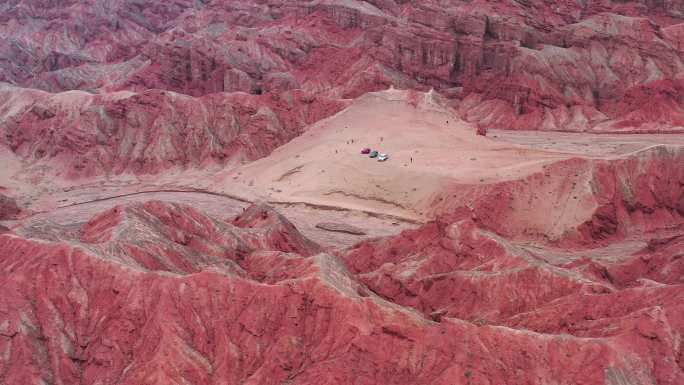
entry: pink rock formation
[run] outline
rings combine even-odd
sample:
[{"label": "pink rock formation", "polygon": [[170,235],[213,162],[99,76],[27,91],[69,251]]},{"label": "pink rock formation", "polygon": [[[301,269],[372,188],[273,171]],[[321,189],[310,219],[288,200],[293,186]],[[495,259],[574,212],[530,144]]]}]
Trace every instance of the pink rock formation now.
[{"label": "pink rock formation", "polygon": [[[0,79],[17,85],[55,92],[78,89],[99,92],[124,89],[144,92],[151,87],[197,96],[220,92],[281,93],[295,88],[333,98],[352,97],[390,86],[425,89],[432,87],[453,99],[462,116],[478,125],[497,128],[561,130],[628,130],[667,131],[681,122],[680,96],[664,90],[682,79],[684,52],[681,41],[684,12],[679,1],[591,2],[571,0],[559,4],[538,0],[492,2],[455,0],[447,2],[342,1],[306,2],[278,1],[259,3],[225,1],[218,3],[176,2],[172,9],[151,0],[133,4],[117,0],[98,7],[93,0],[82,2],[59,1],[39,3],[17,0],[4,4],[0,35],[9,37],[0,44]],[[623,117],[633,103],[649,102],[641,111]],[[654,101],[646,96],[652,91],[661,95]]]},{"label": "pink rock formation", "polygon": [[[10,384],[47,382],[141,384],[191,383],[195,384],[362,383],[366,384],[545,383],[550,379],[561,382],[593,384],[647,383],[676,384],[684,381],[678,337],[683,331],[681,276],[681,237],[653,241],[648,247],[617,262],[561,258],[553,262],[478,227],[465,209],[397,237],[365,242],[342,255],[350,270],[335,256],[319,254],[306,258],[267,234],[263,241],[252,242],[264,229],[284,223],[277,214],[264,206],[250,208],[237,220],[242,230],[186,207],[153,201],[114,209],[96,216],[75,234],[66,229],[0,235],[2,286],[0,335],[2,382]],[[278,239],[302,238],[286,225]],[[240,249],[236,244],[245,244],[240,255],[226,251]]]},{"label": "pink rock formation", "polygon": [[[249,207],[243,215],[242,220],[236,227],[216,220],[196,211],[190,207],[155,201],[150,201],[140,205],[118,206],[95,217],[82,227],[78,239],[108,255],[124,260],[133,259],[129,262],[151,270],[163,270],[177,272],[196,272],[209,265],[224,263],[227,260],[239,262],[253,251],[278,251],[298,254],[308,257],[321,251],[321,247],[301,235],[291,223],[268,207],[258,205]],[[247,219],[250,214],[268,216],[268,222],[256,223]]]},{"label": "pink rock formation", "polygon": [[[683,377],[678,336],[684,326],[681,319],[682,305],[682,260],[681,224],[676,237],[653,240],[648,247],[632,254],[623,254],[620,249],[603,257],[582,258],[580,253],[561,253],[555,257],[552,250],[528,249],[481,229],[469,218],[470,214],[464,210],[457,214],[445,217],[418,230],[405,232],[399,237],[361,243],[344,255],[345,260],[363,283],[380,296],[396,303],[417,309],[427,318],[444,323],[456,318],[468,320],[475,325],[497,325],[501,328],[512,328],[526,336],[536,332],[551,336],[566,335],[581,338],[592,338],[619,349],[636,360],[630,370],[617,363],[604,368],[605,377],[598,383],[619,384],[618,378],[628,378],[627,383],[679,383]],[[650,379],[639,379],[639,373],[649,372]],[[591,374],[587,372],[587,379],[579,382],[590,383]],[[547,359],[554,362],[553,353],[549,352]],[[566,350],[566,358],[573,354]]]},{"label": "pink rock formation", "polygon": [[3,194],[0,194],[0,220],[16,219],[21,215],[22,211],[14,199]]},{"label": "pink rock formation", "polygon": [[154,173],[173,167],[202,167],[213,163],[225,164],[230,160],[252,160],[266,155],[301,132],[302,127],[337,112],[345,104],[297,91],[259,97],[243,94],[212,94],[197,98],[161,90],[148,90],[141,93],[112,93],[91,95],[83,92],[53,94],[5,86],[0,91],[0,109],[6,113],[0,126],[3,133],[0,142],[22,157],[34,161],[42,161],[60,170],[64,177],[79,177],[106,174],[118,174],[126,171],[138,173]]},{"label": "pink rock formation", "polygon": [[482,227],[508,238],[552,242],[569,247],[576,247],[580,245],[595,246],[604,241],[614,241],[684,224],[684,191],[681,187],[684,183],[684,152],[680,146],[661,145],[648,148],[627,156],[611,160],[575,158],[545,166],[543,172],[535,173],[524,178],[482,185],[458,185],[452,186],[433,200],[432,209],[435,215],[460,208],[466,203],[471,207],[477,223]]}]

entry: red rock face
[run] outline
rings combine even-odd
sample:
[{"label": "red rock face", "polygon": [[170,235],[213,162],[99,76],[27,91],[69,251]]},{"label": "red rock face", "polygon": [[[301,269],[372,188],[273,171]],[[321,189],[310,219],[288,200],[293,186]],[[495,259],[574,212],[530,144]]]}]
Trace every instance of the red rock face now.
[{"label": "red rock face", "polygon": [[636,383],[680,384],[684,379],[678,335],[682,332],[681,237],[655,240],[644,249],[615,262],[567,258],[552,260],[479,228],[464,209],[396,237],[365,242],[338,257],[314,253],[316,246],[299,235],[281,216],[265,206],[252,206],[234,221],[240,228],[212,218],[185,206],[152,201],[115,208],[98,215],[80,228],[26,229],[16,234],[0,234],[2,284],[0,337],[2,381],[9,384],[50,382],[140,384],[194,383],[198,384],[361,383],[368,384],[547,383],[548,379],[569,383],[619,384],[625,377]]},{"label": "red rock face", "polygon": [[681,166],[684,162],[684,153],[681,147],[662,145],[645,149],[627,156],[611,160],[578,158],[557,162],[545,167],[543,172],[535,173],[520,179],[481,185],[457,185],[451,186],[434,199],[432,206],[433,214],[438,215],[466,206],[470,207],[478,225],[505,237],[518,240],[550,242],[566,247],[594,247],[598,244],[619,240],[670,227],[681,226],[684,222],[684,213],[681,208],[684,201],[684,174]]},{"label": "red rock face", "polygon": [[0,194],[0,220],[16,219],[20,216],[22,212],[14,199],[10,197]]},{"label": "red rock face", "polygon": [[218,92],[281,93],[295,88],[332,98],[351,98],[392,85],[403,88],[435,89],[452,98],[463,117],[483,127],[517,129],[666,131],[682,125],[679,85],[682,75],[684,51],[681,42],[684,11],[679,1],[586,2],[506,1],[392,2],[333,1],[316,3],[284,1],[257,3],[232,1],[202,3],[179,1],[172,8],[157,2],[82,2],[56,1],[39,3],[16,0],[3,5],[1,35],[11,37],[0,42],[0,81],[55,92],[77,89],[95,91],[164,89],[197,97]]},{"label": "red rock face", "polygon": [[668,127],[675,127],[684,125],[684,80],[663,80],[632,88],[625,93],[624,97],[617,101],[612,101],[605,106],[605,110],[608,115],[618,120],[616,126],[628,129],[641,126],[644,131],[648,129],[652,131],[667,131]]},{"label": "red rock face", "polygon": [[225,164],[230,160],[243,161],[257,159],[270,153],[273,149],[298,135],[304,125],[312,123],[336,112],[344,103],[315,97],[298,91],[260,97],[242,94],[214,94],[196,98],[159,90],[150,90],[140,93],[92,95],[86,93],[64,94],[50,94],[8,87],[0,90],[0,109],[12,111],[0,125],[3,135],[0,142],[24,158],[47,162],[53,167],[58,165],[62,176],[71,178],[107,174],[118,174],[125,171],[150,174],[174,167],[197,168],[212,164]]},{"label": "red rock face", "polygon": [[[561,333],[578,338],[595,338],[611,346],[629,350],[627,355],[641,361],[628,376],[636,382],[675,383],[682,381],[681,351],[676,342],[684,324],[680,320],[682,292],[681,235],[665,239],[653,240],[648,247],[629,255],[617,251],[620,261],[612,261],[595,256],[585,259],[579,254],[554,255],[550,250],[527,249],[481,229],[470,219],[468,213],[463,212],[455,216],[447,217],[415,231],[404,232],[398,237],[362,243],[343,256],[352,271],[372,290],[382,297],[399,304],[417,309],[427,318],[443,323],[455,318],[467,320],[484,330],[489,325],[522,330],[529,336],[534,332],[557,336]],[[598,383],[617,384],[617,379],[625,369],[610,363],[610,368],[604,368],[604,378]],[[652,379],[635,380],[645,367],[651,372]],[[579,382],[591,383],[591,374],[586,372],[587,379]],[[553,353],[548,351],[547,359],[553,361]],[[603,358],[614,353],[599,353]],[[573,354],[567,350],[564,355],[569,358]]]}]

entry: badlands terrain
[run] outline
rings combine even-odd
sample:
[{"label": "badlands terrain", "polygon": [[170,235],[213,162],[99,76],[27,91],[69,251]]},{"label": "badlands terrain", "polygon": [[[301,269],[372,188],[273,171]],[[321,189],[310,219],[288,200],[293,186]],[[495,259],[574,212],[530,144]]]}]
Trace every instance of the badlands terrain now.
[{"label": "badlands terrain", "polygon": [[[0,385],[406,384],[455,385],[684,385],[684,2],[677,0],[431,0],[416,2],[393,0],[232,1],[228,0],[8,0],[0,3]],[[359,153],[366,147],[390,154],[384,163]]]}]

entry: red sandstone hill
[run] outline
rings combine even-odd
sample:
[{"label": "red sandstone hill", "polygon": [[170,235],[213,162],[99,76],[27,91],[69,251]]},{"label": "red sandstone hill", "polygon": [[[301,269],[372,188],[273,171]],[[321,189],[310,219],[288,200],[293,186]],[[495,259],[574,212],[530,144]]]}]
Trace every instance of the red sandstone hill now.
[{"label": "red sandstone hill", "polygon": [[[12,0],[1,5],[0,80],[20,86],[50,91],[83,90],[100,93],[115,90],[162,89],[195,96],[219,92],[278,93],[296,88],[334,98],[350,98],[391,85],[404,88],[435,89],[451,97],[468,121],[490,127],[559,130],[665,130],[681,121],[681,91],[677,85],[682,78],[684,50],[684,6],[679,1],[565,1],[560,3],[537,0],[412,2],[343,0],[250,2],[244,1],[176,1],[172,7],[158,2],[94,1],[32,1]],[[637,113],[625,119],[621,113],[635,102],[647,102],[660,113]],[[651,92],[661,95],[654,99],[647,96]]]},{"label": "red sandstone hill", "polygon": [[79,177],[127,172],[154,174],[173,167],[198,168],[214,164],[224,165],[230,161],[237,162],[252,160],[268,154],[274,149],[301,133],[303,127],[338,111],[345,103],[296,91],[259,97],[245,94],[212,94],[196,98],[164,90],[149,90],[138,93],[124,92],[97,94],[76,91],[54,94],[33,90],[5,86],[0,88],[0,142],[22,158],[45,163],[59,170],[63,177]]},{"label": "red sandstone hill", "polygon": [[[607,384],[678,384],[684,381],[679,340],[682,332],[681,237],[658,241],[636,254],[595,261],[569,258],[550,261],[481,229],[462,211],[396,237],[360,244],[339,258],[325,254],[310,255],[316,248],[268,208],[255,206],[235,221],[242,229],[182,206],[156,201],[102,212],[77,231],[55,228],[0,235],[2,282],[0,346],[7,353],[0,358],[1,380],[9,384],[53,383],[162,384],[176,383],[211,384],[337,384],[341,383],[388,384],[518,383],[543,384],[550,380],[562,383]],[[279,226],[279,230],[262,232],[263,226]]]},{"label": "red sandstone hill", "polygon": [[608,240],[624,239],[665,228],[682,225],[684,217],[684,147],[663,145],[648,148],[626,156],[612,159],[598,159],[574,158],[560,161],[544,167],[542,171],[517,179],[481,185],[455,184],[447,188],[431,202],[433,215],[447,213],[466,205],[471,208],[478,224],[502,236],[513,239],[542,240],[572,248],[583,244],[593,246]]}]

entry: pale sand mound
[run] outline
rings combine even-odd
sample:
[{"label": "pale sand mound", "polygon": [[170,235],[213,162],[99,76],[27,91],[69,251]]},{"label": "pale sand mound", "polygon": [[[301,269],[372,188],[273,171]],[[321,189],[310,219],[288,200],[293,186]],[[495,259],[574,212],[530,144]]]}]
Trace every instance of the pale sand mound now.
[{"label": "pale sand mound", "polygon": [[[365,95],[341,112],[312,126],[306,133],[274,151],[271,155],[223,176],[213,189],[223,192],[249,196],[258,196],[273,201],[292,201],[335,206],[370,211],[416,219],[423,219],[435,194],[446,184],[458,183],[475,184],[518,178],[540,170],[543,164],[568,157],[567,155],[517,147],[510,144],[494,142],[488,138],[476,135],[473,127],[453,116],[432,93],[412,93],[393,89]],[[389,154],[390,158],[387,162],[379,162],[359,153],[366,146]]]}]

